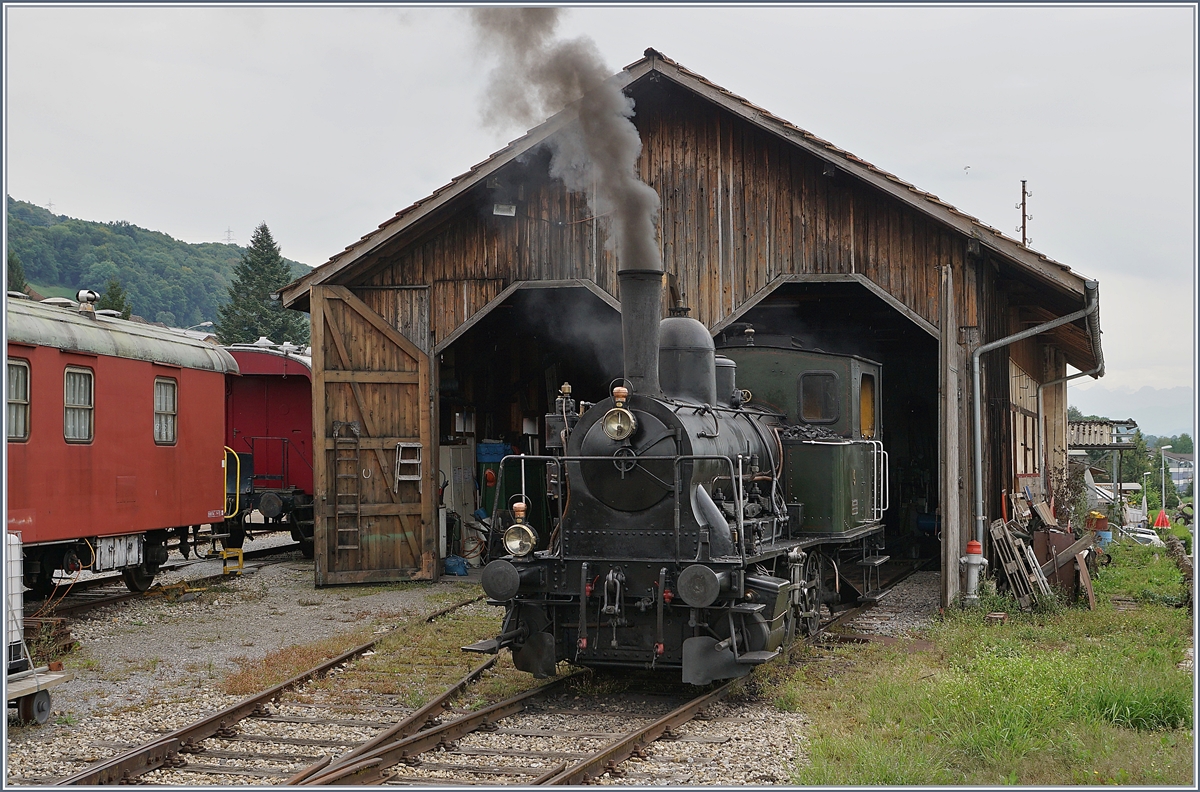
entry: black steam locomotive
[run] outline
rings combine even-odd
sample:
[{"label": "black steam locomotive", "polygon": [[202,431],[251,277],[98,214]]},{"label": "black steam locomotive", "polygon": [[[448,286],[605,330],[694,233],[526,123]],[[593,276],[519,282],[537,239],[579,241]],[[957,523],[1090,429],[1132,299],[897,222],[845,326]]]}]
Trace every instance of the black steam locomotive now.
[{"label": "black steam locomotive", "polygon": [[834,610],[877,597],[884,539],[882,516],[888,505],[887,463],[879,428],[880,365],[861,358],[796,348],[789,339],[756,338],[750,325],[737,326],[719,338],[721,355],[706,328],[681,310],[660,321],[661,272],[627,269],[620,272],[625,373],[604,401],[578,409],[567,385],[560,392],[554,414],[546,415],[546,456],[512,456],[502,464],[501,477],[542,469],[553,508],[537,508],[522,492],[497,508],[506,556],[489,562],[481,580],[491,603],[506,608],[500,635],[463,649],[494,653],[510,647],[516,667],[540,677],[554,675],[556,663],[679,670],[684,681],[697,684],[741,676],[775,656],[797,634],[817,631],[823,607]]}]

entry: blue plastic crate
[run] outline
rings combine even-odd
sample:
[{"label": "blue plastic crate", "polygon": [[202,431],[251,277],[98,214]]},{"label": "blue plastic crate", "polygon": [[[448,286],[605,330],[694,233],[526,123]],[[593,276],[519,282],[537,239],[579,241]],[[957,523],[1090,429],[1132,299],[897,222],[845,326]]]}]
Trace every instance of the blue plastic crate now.
[{"label": "blue plastic crate", "polygon": [[510,451],[510,446],[506,443],[480,443],[476,445],[477,453],[477,461],[480,463],[499,463]]}]

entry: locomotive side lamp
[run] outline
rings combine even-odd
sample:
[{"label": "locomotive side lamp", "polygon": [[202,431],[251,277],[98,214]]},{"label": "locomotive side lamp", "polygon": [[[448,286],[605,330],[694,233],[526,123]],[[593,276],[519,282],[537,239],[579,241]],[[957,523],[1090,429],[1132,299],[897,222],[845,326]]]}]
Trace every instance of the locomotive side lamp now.
[{"label": "locomotive side lamp", "polygon": [[503,538],[504,547],[512,556],[523,557],[532,552],[538,541],[538,536],[531,526],[527,525],[524,520],[527,509],[526,503],[519,502],[513,505],[513,511],[516,522],[505,531]]},{"label": "locomotive side lamp", "polygon": [[628,398],[629,390],[621,385],[613,388],[614,407],[607,412],[602,421],[602,428],[607,437],[615,441],[623,441],[633,434],[637,426],[637,421],[633,414],[623,406]]}]

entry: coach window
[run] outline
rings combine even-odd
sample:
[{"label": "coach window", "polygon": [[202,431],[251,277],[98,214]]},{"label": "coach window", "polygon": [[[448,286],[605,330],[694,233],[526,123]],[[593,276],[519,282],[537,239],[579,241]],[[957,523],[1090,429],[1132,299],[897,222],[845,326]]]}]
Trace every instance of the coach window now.
[{"label": "coach window", "polygon": [[156,378],[154,385],[154,439],[157,444],[172,444],[176,443],[177,391],[177,383],[175,379],[169,378]]},{"label": "coach window", "polygon": [[800,420],[807,423],[818,424],[837,422],[840,414],[838,400],[838,375],[832,371],[814,371],[801,374],[799,380]]},{"label": "coach window", "polygon": [[67,367],[64,376],[64,437],[69,442],[91,442],[93,438],[93,372],[89,369]]},{"label": "coach window", "polygon": [[7,367],[8,385],[7,394],[7,417],[8,421],[7,440],[24,441],[29,438],[29,365],[27,361],[19,360],[10,360]]}]

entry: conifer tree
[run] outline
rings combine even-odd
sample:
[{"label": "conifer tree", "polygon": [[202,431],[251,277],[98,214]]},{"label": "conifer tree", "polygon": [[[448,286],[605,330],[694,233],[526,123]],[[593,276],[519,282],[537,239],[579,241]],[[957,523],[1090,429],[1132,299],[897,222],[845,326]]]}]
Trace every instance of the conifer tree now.
[{"label": "conifer tree", "polygon": [[121,319],[129,319],[132,312],[132,306],[127,294],[116,277],[112,277],[108,281],[100,298],[96,303],[96,309],[108,309],[120,311]]},{"label": "conifer tree", "polygon": [[280,249],[273,239],[267,226],[264,222],[255,229],[251,242],[235,269],[235,279],[229,290],[229,302],[218,310],[217,334],[222,344],[252,343],[264,336],[277,344],[287,341],[300,346],[308,344],[309,332],[306,317],[301,313],[285,310],[281,302],[273,301],[270,296],[292,281],[291,270],[280,254]]},{"label": "conifer tree", "polygon": [[9,250],[7,256],[7,289],[11,291],[26,292],[28,286],[20,259],[15,252]]}]

